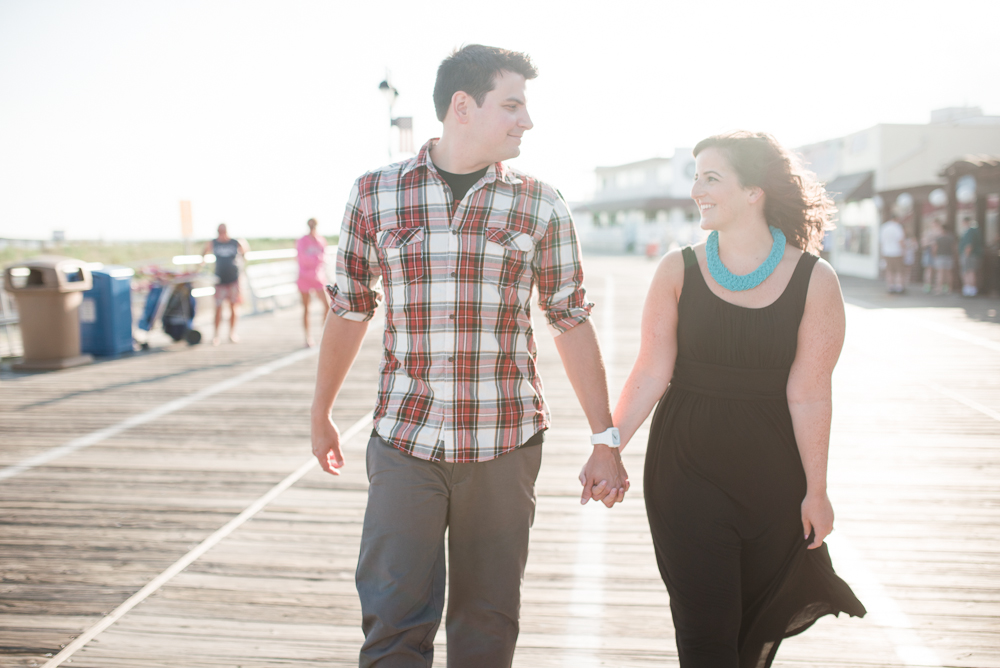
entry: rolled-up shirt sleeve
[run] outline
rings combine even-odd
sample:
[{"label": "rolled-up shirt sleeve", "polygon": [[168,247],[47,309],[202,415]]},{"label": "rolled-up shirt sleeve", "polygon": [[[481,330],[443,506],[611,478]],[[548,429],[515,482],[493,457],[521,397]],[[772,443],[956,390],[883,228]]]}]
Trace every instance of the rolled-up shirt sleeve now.
[{"label": "rolled-up shirt sleeve", "polygon": [[538,245],[534,260],[539,296],[539,307],[545,311],[548,324],[556,335],[561,334],[586,321],[590,316],[593,303],[587,301],[579,243],[569,209],[564,199],[559,195],[556,200],[546,231]]},{"label": "rolled-up shirt sleeve", "polygon": [[362,178],[354,183],[347,205],[338,243],[336,267],[336,283],[326,288],[331,299],[331,310],[340,317],[355,321],[366,321],[372,318],[382,298],[379,281],[381,274],[361,194]]}]

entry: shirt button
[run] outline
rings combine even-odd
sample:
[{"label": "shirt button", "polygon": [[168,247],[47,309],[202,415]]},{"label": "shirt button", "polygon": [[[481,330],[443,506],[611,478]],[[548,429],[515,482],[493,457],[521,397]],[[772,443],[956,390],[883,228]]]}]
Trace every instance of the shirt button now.
[{"label": "shirt button", "polygon": [[455,319],[455,314],[449,314],[449,318],[453,320]]},{"label": "shirt button", "polygon": [[453,271],[450,274],[451,277],[457,277],[457,272]]},{"label": "shirt button", "polygon": [[452,235],[456,235],[458,234],[458,230],[454,229],[452,229],[451,232]]},{"label": "shirt button", "polygon": [[453,356],[449,356],[448,359],[449,362],[454,362],[454,358]]}]

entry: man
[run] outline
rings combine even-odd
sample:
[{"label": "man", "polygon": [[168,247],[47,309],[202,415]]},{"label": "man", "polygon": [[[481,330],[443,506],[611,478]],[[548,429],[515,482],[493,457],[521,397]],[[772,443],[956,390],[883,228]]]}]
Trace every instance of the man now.
[{"label": "man", "polygon": [[228,234],[226,223],[218,225],[218,237],[205,245],[204,255],[213,254],[215,257],[215,273],[218,279],[215,289],[215,309],[213,345],[218,346],[220,342],[220,330],[224,304],[228,301],[230,305],[230,329],[229,340],[235,344],[239,340],[236,334],[237,307],[242,301],[239,287],[240,271],[238,262],[250,249],[245,241],[231,238]]},{"label": "man", "polygon": [[978,287],[977,274],[981,258],[983,254],[983,242],[979,227],[973,218],[967,216],[962,220],[965,228],[959,240],[959,253],[963,283],[962,294],[967,297],[975,297],[978,293]]},{"label": "man", "polygon": [[369,490],[357,576],[365,637],[360,666],[426,666],[432,663],[434,637],[442,617],[445,585],[445,529],[448,533],[449,603],[446,622],[449,666],[510,666],[517,636],[520,592],[535,504],[534,485],[541,459],[541,443],[550,420],[536,368],[528,300],[534,286],[568,376],[597,438],[581,474],[583,500],[600,499],[609,507],[623,499],[628,483],[612,425],[605,374],[584,288],[577,239],[567,205],[555,189],[500,162],[518,156],[523,133],[532,127],[525,100],[525,83],[537,73],[526,54],[472,44],[454,52],[439,68],[434,94],[437,115],[444,125],[441,139],[428,141],[415,158],[362,175],[353,188],[339,240],[336,286],[329,287],[333,308],[324,330],[312,416],[313,451],[326,471],[337,474],[344,461],[337,429],[329,412],[362,342],[370,318],[383,296],[387,307],[375,427],[366,450]]},{"label": "man", "polygon": [[905,289],[905,268],[903,256],[904,252],[905,231],[900,223],[891,217],[880,226],[880,252],[886,264],[885,275],[887,293],[903,293]]}]

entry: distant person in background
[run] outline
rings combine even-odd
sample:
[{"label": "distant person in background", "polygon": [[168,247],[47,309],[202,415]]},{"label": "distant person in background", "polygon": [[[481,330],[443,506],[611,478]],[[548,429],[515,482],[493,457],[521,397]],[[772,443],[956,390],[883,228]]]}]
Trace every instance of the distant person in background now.
[{"label": "distant person in background", "polygon": [[237,314],[237,306],[242,302],[239,283],[240,275],[240,261],[250,249],[246,241],[231,238],[228,234],[226,223],[218,225],[218,237],[205,245],[204,254],[213,254],[215,258],[215,273],[219,280],[215,288],[215,309],[213,345],[220,345],[220,329],[224,304],[227,300],[230,305],[230,325],[229,340],[235,344],[239,340],[236,334]]},{"label": "distant person in background", "polygon": [[315,292],[320,302],[328,305],[325,287],[327,281],[324,266],[326,246],[326,239],[317,232],[317,221],[311,218],[307,222],[309,233],[300,238],[296,244],[297,258],[299,269],[297,283],[303,305],[303,321],[306,343],[306,347],[314,347],[314,341],[310,333],[309,308],[311,293]]},{"label": "distant person in background", "polygon": [[947,295],[951,292],[952,274],[954,267],[955,238],[952,233],[942,228],[933,242],[933,264],[936,281],[934,294],[941,295]]},{"label": "distant person in background", "polygon": [[934,264],[934,242],[941,233],[942,229],[938,221],[934,220],[925,229],[920,240],[921,248],[921,262],[923,269],[923,292],[929,293],[933,290],[935,273]]},{"label": "distant person in background", "polygon": [[966,228],[960,239],[959,246],[959,254],[963,284],[962,292],[963,296],[976,296],[978,291],[977,274],[979,266],[983,253],[983,239],[979,228],[971,217],[965,217],[964,222]]},{"label": "distant person in background", "polygon": [[[914,280],[914,270],[918,253],[920,250],[920,244],[913,236],[907,235],[903,243],[903,251],[904,249],[903,259],[905,268],[904,273],[904,287]],[[915,280],[919,281],[921,277],[917,276]]]},{"label": "distant person in background", "polygon": [[1000,292],[1000,239],[997,239],[987,246],[984,256],[984,264],[982,270],[987,278],[986,293],[990,294],[994,291]]},{"label": "distant person in background", "polygon": [[880,252],[886,264],[885,271],[886,288],[887,292],[897,294],[904,292],[904,276],[905,268],[903,256],[904,252],[905,231],[900,223],[893,218],[889,218],[880,226]]}]

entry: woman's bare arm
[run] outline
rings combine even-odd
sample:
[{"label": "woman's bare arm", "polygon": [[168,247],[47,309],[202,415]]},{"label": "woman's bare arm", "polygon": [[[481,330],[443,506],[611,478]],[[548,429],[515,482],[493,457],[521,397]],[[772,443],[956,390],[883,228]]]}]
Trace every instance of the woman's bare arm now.
[{"label": "woman's bare arm", "polygon": [[816,532],[809,549],[819,547],[832,530],[834,515],[827,493],[827,464],[832,412],[832,375],[843,345],[845,333],[845,316],[843,299],[836,274],[829,264],[820,260],[813,269],[803,315],[799,328],[796,354],[788,380],[787,395],[794,433],[807,480],[807,492],[802,504],[803,536]]},{"label": "woman's bare arm", "polygon": [[647,295],[642,316],[640,349],[636,361],[624,386],[613,415],[613,423],[620,431],[622,450],[647,417],[656,403],[666,390],[672,376],[677,352],[678,301],[683,284],[685,267],[682,252],[678,250],[667,254],[660,262]]}]

